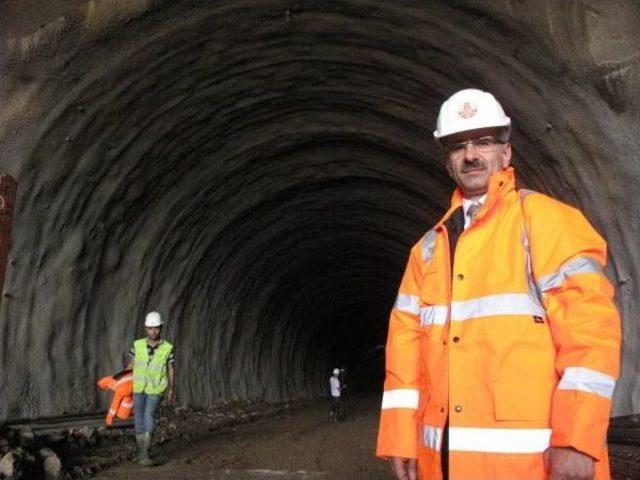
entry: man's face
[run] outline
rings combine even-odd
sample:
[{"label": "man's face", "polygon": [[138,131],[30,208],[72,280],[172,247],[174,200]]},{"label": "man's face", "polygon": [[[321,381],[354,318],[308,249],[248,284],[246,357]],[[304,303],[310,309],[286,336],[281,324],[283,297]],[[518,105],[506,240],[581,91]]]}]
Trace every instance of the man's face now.
[{"label": "man's face", "polygon": [[493,128],[481,129],[455,134],[447,138],[444,143],[447,170],[467,199],[481,196],[487,193],[490,178],[492,174],[508,167],[511,159],[511,145],[507,143],[500,143],[499,138],[500,130]]},{"label": "man's face", "polygon": [[161,327],[145,327],[147,335],[149,339],[154,341],[160,339]]}]

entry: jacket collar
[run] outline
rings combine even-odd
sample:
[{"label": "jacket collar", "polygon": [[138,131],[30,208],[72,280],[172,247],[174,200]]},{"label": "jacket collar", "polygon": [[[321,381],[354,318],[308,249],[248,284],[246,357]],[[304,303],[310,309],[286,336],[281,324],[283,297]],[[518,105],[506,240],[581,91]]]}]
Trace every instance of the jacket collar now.
[{"label": "jacket collar", "polygon": [[[500,171],[494,173],[490,178],[487,198],[482,207],[477,213],[476,218],[480,219],[495,206],[498,205],[507,194],[515,189],[515,172],[513,167],[508,167],[507,169]],[[451,203],[450,207],[441,220],[437,223],[435,228],[439,229],[457,209],[462,207],[463,199],[463,195],[461,190],[458,186],[454,191],[451,199]]]}]

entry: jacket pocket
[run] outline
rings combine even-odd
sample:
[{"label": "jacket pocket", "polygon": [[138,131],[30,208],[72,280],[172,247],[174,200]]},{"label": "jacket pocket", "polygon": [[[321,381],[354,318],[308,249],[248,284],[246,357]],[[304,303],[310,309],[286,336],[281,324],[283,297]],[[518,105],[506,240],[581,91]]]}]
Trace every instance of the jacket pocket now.
[{"label": "jacket pocket", "polygon": [[527,421],[539,420],[547,421],[550,419],[550,415],[553,392],[555,386],[553,382],[543,381],[499,381],[493,383],[493,391],[495,414],[495,419],[498,421],[516,420]]}]

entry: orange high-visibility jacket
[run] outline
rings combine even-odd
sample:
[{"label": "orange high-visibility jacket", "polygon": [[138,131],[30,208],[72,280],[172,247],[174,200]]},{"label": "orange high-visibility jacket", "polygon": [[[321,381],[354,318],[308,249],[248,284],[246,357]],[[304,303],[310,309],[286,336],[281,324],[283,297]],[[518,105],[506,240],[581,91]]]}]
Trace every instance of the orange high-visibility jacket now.
[{"label": "orange high-visibility jacket", "polygon": [[540,193],[516,191],[513,168],[492,175],[487,198],[472,224],[460,234],[452,260],[447,226],[452,214],[461,215],[462,193],[456,188],[450,208],[441,221],[413,247],[390,319],[386,353],[386,373],[377,450],[377,456],[418,458],[420,479],[442,478],[441,457],[443,430],[448,419],[449,477],[453,479],[545,479],[543,453],[549,446],[572,447],[596,459],[596,478],[609,478],[606,438],[612,395],[619,370],[620,320],[612,299],[614,290],[602,271],[606,261],[606,244],[579,211]]},{"label": "orange high-visibility jacket", "polygon": [[97,383],[100,389],[110,389],[114,392],[110,406],[106,418],[106,423],[108,426],[112,425],[114,418],[127,419],[131,413],[133,405],[132,397],[133,381],[133,374],[132,370],[125,370],[114,375],[101,378]]}]

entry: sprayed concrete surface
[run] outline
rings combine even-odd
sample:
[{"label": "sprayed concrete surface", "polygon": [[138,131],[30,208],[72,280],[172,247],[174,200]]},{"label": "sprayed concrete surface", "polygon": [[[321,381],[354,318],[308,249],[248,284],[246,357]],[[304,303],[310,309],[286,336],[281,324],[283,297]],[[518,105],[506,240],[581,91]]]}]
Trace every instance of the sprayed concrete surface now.
[{"label": "sprayed concrete surface", "polygon": [[436,0],[385,1],[221,0],[77,0],[71,1],[3,0],[0,15],[0,171],[18,180],[13,241],[0,311],[0,419],[88,412],[107,407],[108,398],[94,387],[97,378],[120,370],[146,311],[159,310],[167,320],[166,336],[178,346],[178,401],[201,407],[237,399],[282,400],[312,398],[324,391],[327,375],[336,364],[345,363],[359,387],[380,387],[387,320],[410,247],[430,228],[446,207],[453,186],[431,133],[440,103],[457,89],[474,85],[494,92],[514,120],[515,161],[520,183],[580,207],[610,242],[609,276],[615,284],[624,322],[623,368],[614,399],[614,415],[640,412],[640,254],[637,247],[640,236],[640,94],[640,4],[635,0]]},{"label": "sprayed concrete surface", "polygon": [[377,398],[356,401],[352,414],[345,421],[338,423],[331,422],[327,416],[328,403],[322,402],[292,414],[237,427],[224,433],[197,441],[172,441],[160,446],[158,458],[161,464],[155,467],[143,467],[130,463],[106,470],[97,475],[96,479],[115,480],[131,479],[142,480],[167,480],[171,479],[214,480],[389,480],[393,478],[388,463],[374,458],[375,435],[377,428],[379,402]]}]

